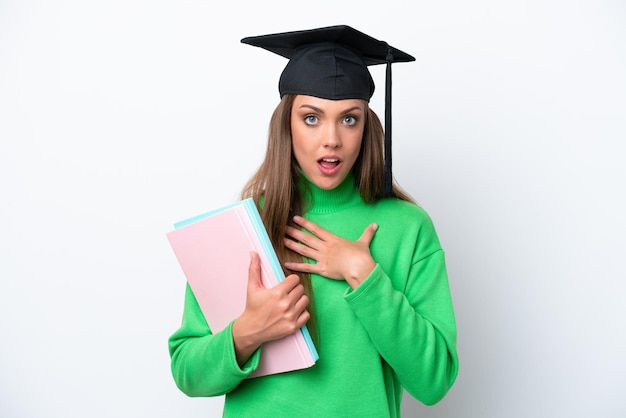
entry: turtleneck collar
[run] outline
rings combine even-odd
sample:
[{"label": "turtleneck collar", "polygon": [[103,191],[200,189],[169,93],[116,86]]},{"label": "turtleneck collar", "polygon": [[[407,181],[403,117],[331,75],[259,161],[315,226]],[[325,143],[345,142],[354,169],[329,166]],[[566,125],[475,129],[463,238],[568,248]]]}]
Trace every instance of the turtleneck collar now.
[{"label": "turtleneck collar", "polygon": [[330,190],[321,189],[311,182],[309,178],[301,171],[300,189],[308,203],[306,211],[312,213],[330,213],[337,212],[361,203],[361,199],[359,191],[355,184],[354,176],[352,172],[346,177],[342,183],[335,188]]}]

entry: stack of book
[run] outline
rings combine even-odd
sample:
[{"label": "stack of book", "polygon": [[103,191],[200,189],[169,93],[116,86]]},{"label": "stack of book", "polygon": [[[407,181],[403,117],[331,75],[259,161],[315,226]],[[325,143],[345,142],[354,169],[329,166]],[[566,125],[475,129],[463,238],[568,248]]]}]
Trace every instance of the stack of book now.
[{"label": "stack of book", "polygon": [[[176,223],[173,230],[167,233],[167,237],[189,285],[195,296],[212,332],[219,332],[244,311],[251,251],[257,252],[260,256],[262,283],[267,288],[271,288],[284,279],[284,274],[253,199],[249,198],[218,209]],[[298,332],[278,340],[265,343],[261,348],[260,366],[248,377],[254,377],[291,371],[311,367],[318,359],[318,354],[312,341],[308,330],[305,325]]]}]

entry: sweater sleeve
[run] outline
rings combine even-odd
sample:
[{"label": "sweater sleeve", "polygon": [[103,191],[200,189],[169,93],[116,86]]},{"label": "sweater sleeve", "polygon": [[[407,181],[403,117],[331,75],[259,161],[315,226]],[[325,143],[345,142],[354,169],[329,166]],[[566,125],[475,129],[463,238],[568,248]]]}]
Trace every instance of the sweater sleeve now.
[{"label": "sweater sleeve", "polygon": [[458,358],[456,350],[456,328],[443,251],[439,249],[423,257],[417,255],[410,267],[405,289],[401,290],[394,288],[391,280],[379,264],[358,288],[348,291],[345,298],[366,330],[381,356],[394,371],[403,387],[415,398],[428,405],[436,404],[445,396],[455,381],[458,369]]},{"label": "sweater sleeve", "polygon": [[257,350],[244,366],[240,367],[236,360],[232,331],[232,321],[225,329],[213,334],[203,315],[191,288],[187,285],[186,289],[183,318],[181,326],[168,340],[172,374],[179,389],[190,397],[222,395],[231,391],[246,377],[259,366],[260,350]]}]

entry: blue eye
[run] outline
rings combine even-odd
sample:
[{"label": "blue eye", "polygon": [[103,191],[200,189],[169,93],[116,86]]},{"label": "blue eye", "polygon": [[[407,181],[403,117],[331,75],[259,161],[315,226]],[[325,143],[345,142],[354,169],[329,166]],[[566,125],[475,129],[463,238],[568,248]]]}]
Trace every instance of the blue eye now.
[{"label": "blue eye", "polygon": [[317,123],[318,119],[318,117],[314,115],[308,115],[304,117],[304,122],[308,125],[313,125]]},{"label": "blue eye", "polygon": [[351,126],[355,125],[357,122],[357,118],[353,116],[346,116],[344,119],[344,123]]}]

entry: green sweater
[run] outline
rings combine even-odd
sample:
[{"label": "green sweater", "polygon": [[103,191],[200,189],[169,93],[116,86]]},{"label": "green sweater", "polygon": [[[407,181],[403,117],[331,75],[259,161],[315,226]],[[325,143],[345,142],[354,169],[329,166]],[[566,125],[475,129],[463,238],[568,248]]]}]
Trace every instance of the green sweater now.
[{"label": "green sweater", "polygon": [[328,192],[312,186],[312,204],[305,217],[345,239],[356,240],[370,223],[376,222],[379,226],[370,247],[376,266],[367,279],[355,291],[345,282],[312,275],[319,360],[312,368],[275,375],[243,379],[258,366],[258,350],[242,369],[237,365],[230,326],[218,333],[212,334],[190,289],[187,287],[182,325],[169,339],[172,373],[178,387],[189,396],[213,396],[225,394],[224,417],[267,417],[366,418],[399,417],[403,388],[420,401],[430,405],[442,399],[454,382],[457,374],[456,327],[443,253],[433,225],[427,213],[416,205],[393,198],[386,198],[374,204],[364,204],[355,185],[351,175],[340,186]]}]

